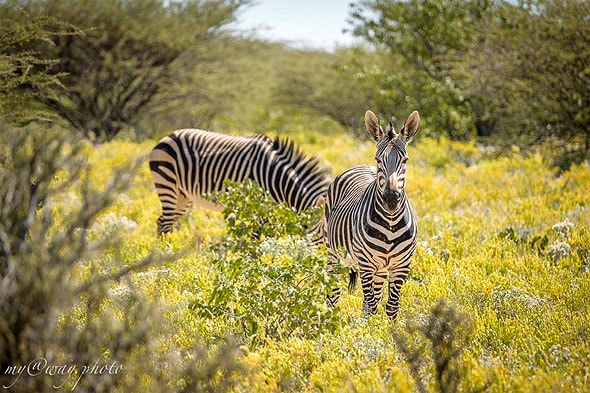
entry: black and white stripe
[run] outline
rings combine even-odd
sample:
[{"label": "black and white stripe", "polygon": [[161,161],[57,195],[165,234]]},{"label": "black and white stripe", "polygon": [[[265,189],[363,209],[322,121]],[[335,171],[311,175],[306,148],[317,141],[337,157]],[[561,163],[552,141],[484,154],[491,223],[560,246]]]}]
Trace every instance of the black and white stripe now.
[{"label": "black and white stripe", "polygon": [[[376,313],[378,304],[382,296],[384,283],[389,277],[389,292],[385,313],[395,319],[398,313],[400,290],[409,272],[411,258],[416,248],[417,224],[405,192],[406,163],[408,159],[406,146],[416,134],[420,119],[418,112],[413,112],[406,120],[400,134],[395,133],[391,121],[385,134],[377,118],[371,111],[366,111],[365,124],[367,131],[377,145],[376,161],[377,167],[362,165],[351,168],[338,175],[329,186],[325,203],[324,214],[315,229],[320,233],[330,252],[334,257],[342,259],[349,258],[358,265],[364,297],[363,310],[370,314]],[[337,288],[329,297],[329,301],[333,304],[337,301],[340,293]],[[358,272],[352,271],[350,287],[354,288]]]},{"label": "black and white stripe", "polygon": [[251,179],[267,190],[276,201],[285,203],[293,209],[300,211],[314,204],[318,198],[326,192],[328,181],[325,171],[320,168],[316,159],[307,157],[290,141],[277,138],[273,140],[263,134],[249,137],[232,136],[194,129],[180,129],[161,139],[149,155],[150,168],[156,189],[162,204],[162,213],[158,220],[158,234],[171,232],[177,219],[184,214],[192,203],[208,208],[218,210],[222,208],[202,198],[203,194],[221,191],[226,179],[238,182]]}]

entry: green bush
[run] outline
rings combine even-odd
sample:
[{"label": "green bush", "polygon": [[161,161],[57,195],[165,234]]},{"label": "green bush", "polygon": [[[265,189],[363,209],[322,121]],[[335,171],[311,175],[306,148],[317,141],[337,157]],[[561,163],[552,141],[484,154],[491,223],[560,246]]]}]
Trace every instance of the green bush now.
[{"label": "green bush", "polygon": [[213,199],[226,205],[223,213],[227,226],[226,255],[212,262],[217,270],[211,294],[206,294],[196,289],[196,298],[191,304],[191,308],[201,317],[226,319],[229,326],[255,347],[267,339],[284,339],[295,336],[312,337],[323,331],[335,331],[338,319],[337,310],[328,306],[325,300],[330,288],[335,284],[334,277],[327,272],[327,255],[319,253],[310,246],[303,234],[316,215],[317,208],[311,208],[298,215],[284,204],[276,204],[266,192],[251,182],[246,182],[242,185],[228,184],[227,191]]},{"label": "green bush", "polygon": [[269,237],[277,238],[288,235],[303,236],[307,228],[309,228],[320,218],[320,209],[316,207],[311,207],[298,214],[285,204],[277,204],[268,193],[249,179],[240,184],[228,181],[224,183],[226,191],[215,195],[209,195],[209,199],[224,206],[223,217],[227,224],[227,236],[225,245],[230,250],[237,252],[251,252],[255,250],[259,242]]}]

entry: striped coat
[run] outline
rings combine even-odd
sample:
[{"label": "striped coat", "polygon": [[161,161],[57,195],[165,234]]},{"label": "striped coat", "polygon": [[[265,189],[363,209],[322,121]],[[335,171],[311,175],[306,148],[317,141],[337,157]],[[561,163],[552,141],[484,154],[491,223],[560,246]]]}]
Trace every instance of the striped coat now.
[{"label": "striped coat", "polygon": [[[378,304],[382,296],[384,283],[388,278],[389,284],[389,292],[385,312],[394,319],[398,314],[400,289],[409,271],[411,258],[416,248],[417,224],[405,192],[406,163],[408,159],[406,146],[416,134],[419,123],[419,116],[416,111],[409,116],[399,134],[395,133],[391,121],[386,132],[380,126],[377,117],[369,110],[364,118],[367,131],[377,145],[377,167],[362,165],[351,168],[338,175],[329,186],[326,198],[324,215],[316,228],[321,234],[331,254],[336,258],[350,258],[358,265],[364,297],[363,306],[364,311],[370,314],[376,313]],[[340,290],[335,290],[329,298],[331,303],[336,303]],[[358,273],[352,272],[350,286],[354,287]]]},{"label": "striped coat", "polygon": [[171,232],[177,219],[184,214],[192,203],[211,209],[219,210],[223,208],[203,199],[203,194],[222,191],[224,180],[241,182],[247,179],[252,179],[269,192],[276,201],[286,203],[295,210],[300,211],[314,204],[318,198],[326,192],[328,181],[325,171],[320,168],[316,159],[306,157],[290,140],[272,139],[264,135],[258,135],[246,137],[225,135],[196,129],[180,129],[160,140],[149,155],[150,168],[156,190],[162,204],[162,213],[158,219],[158,234]]}]

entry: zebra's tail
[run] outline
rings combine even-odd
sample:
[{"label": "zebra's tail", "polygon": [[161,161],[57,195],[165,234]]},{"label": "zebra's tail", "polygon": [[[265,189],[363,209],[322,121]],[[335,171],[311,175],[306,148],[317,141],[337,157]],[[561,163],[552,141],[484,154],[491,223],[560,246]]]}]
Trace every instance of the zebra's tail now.
[{"label": "zebra's tail", "polygon": [[355,268],[350,268],[349,275],[349,279],[348,290],[351,294],[354,291],[357,285],[358,279],[358,272]]}]

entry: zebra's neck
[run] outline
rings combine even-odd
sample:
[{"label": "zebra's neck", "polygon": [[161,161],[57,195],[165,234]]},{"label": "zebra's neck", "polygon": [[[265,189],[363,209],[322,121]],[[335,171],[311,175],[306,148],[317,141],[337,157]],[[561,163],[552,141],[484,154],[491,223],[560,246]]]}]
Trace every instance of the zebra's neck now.
[{"label": "zebra's neck", "polygon": [[368,206],[370,216],[375,222],[379,222],[382,226],[386,226],[390,228],[395,227],[409,220],[408,214],[411,214],[411,208],[404,189],[402,190],[398,208],[393,211],[388,210],[385,206],[383,195],[383,191],[379,189],[377,182],[375,179],[367,189],[365,200],[369,202],[364,206]]}]

